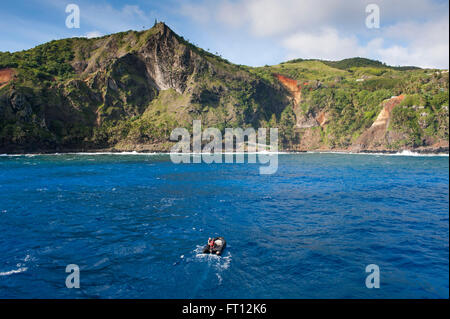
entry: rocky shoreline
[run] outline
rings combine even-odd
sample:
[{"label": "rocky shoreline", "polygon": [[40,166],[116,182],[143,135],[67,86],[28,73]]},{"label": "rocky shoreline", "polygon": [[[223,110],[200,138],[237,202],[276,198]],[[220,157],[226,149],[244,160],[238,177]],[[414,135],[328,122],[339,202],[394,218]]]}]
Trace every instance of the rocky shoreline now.
[{"label": "rocky shoreline", "polygon": [[[139,32],[130,31],[93,39],[72,38],[48,43],[20,54],[2,55],[0,74],[0,154],[14,154],[86,152],[169,152],[174,143],[169,141],[170,133],[178,127],[193,128],[194,121],[200,120],[203,128],[217,128],[221,133],[226,128],[275,128],[279,129],[279,150],[285,152],[330,152],[395,154],[403,150],[423,154],[449,153],[448,130],[448,74],[440,70],[399,70],[376,61],[359,58],[347,59],[334,63],[318,60],[288,62],[256,68],[234,64],[191,44],[175,33],[165,23],[157,23],[153,28]],[[59,79],[50,82],[55,65],[42,62],[64,57],[57,71]],[[368,81],[356,82],[363,73]],[[49,80],[42,82],[37,73]],[[377,74],[365,74],[374,68]]]},{"label": "rocky shoreline", "polygon": [[[408,153],[427,155],[449,155],[449,147],[425,148],[414,148],[394,150],[379,149],[379,150],[370,149],[357,151],[348,149],[325,149],[325,148],[305,150],[299,149],[290,149],[278,150],[282,153],[290,153],[294,154],[299,153],[335,153],[340,154],[344,153],[349,154],[403,154],[408,155]],[[109,153],[113,154],[115,153],[119,154],[127,153],[134,154],[132,153],[141,154],[153,154],[157,153],[166,154],[170,152],[170,149],[150,148],[145,148],[143,147],[135,149],[128,149],[116,148],[95,149],[59,149],[45,150],[23,151],[15,151],[5,152],[0,149],[0,155],[47,155],[56,154],[93,153]]]}]

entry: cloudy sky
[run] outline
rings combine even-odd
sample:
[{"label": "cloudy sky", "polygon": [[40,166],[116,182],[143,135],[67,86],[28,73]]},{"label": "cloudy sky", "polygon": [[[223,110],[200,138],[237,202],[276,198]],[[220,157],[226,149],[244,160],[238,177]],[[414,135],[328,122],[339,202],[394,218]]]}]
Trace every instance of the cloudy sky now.
[{"label": "cloudy sky", "polygon": [[[131,29],[140,30],[151,27],[156,19],[165,22],[176,32],[193,43],[220,55],[235,63],[257,66],[277,63],[295,58],[316,58],[334,60],[358,56],[376,59],[391,65],[410,65],[449,69],[449,0],[214,0],[167,0],[163,1],[143,0],[128,1],[112,0],[89,1],[85,0],[0,0],[0,51],[14,51],[26,49],[51,40],[76,36],[97,36]],[[66,6],[72,3],[80,7],[80,29],[66,27]],[[380,11],[380,28],[368,28],[365,23],[369,14],[366,9],[368,4],[376,4]]]}]

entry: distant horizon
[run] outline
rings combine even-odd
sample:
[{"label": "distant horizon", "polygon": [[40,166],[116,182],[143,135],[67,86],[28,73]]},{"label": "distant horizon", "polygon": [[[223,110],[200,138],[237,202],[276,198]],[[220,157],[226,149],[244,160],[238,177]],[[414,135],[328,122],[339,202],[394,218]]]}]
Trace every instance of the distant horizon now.
[{"label": "distant horizon", "polygon": [[[70,1],[48,0],[17,0],[2,3],[0,13],[0,51],[18,52],[29,49],[52,40],[76,37],[96,37],[128,30],[140,31],[149,28],[155,20],[164,21],[176,32],[192,43],[212,53],[218,53],[231,63],[252,66],[274,65],[297,58],[336,61],[354,57],[362,57],[383,62],[392,66],[416,66],[422,68],[449,69],[449,3],[445,0],[405,0],[387,1],[351,0],[343,2],[332,0],[300,0],[218,0],[213,2],[202,0],[131,1],[103,0],[92,2],[85,0]],[[79,10],[79,25],[69,28],[65,23],[71,12],[68,5],[76,5]]]}]

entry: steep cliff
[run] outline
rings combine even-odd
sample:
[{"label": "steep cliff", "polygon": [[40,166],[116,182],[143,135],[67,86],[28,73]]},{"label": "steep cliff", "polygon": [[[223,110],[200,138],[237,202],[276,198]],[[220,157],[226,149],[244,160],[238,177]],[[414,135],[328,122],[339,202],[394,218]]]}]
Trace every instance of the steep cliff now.
[{"label": "steep cliff", "polygon": [[53,41],[26,51],[12,53],[0,51],[0,152],[44,152],[104,149],[150,151],[167,151],[172,144],[169,140],[170,131],[177,126],[191,129],[193,119],[200,119],[204,127],[216,127],[223,131],[227,127],[279,127],[281,148],[287,150],[345,150],[362,151],[369,150],[394,151],[402,149],[448,150],[448,72],[440,70],[424,70],[416,68],[393,68],[378,62],[359,58],[335,62],[314,60],[295,60],[278,65],[254,68],[233,64],[222,58],[194,46],[176,34],[165,23],[158,23],[151,29],[141,32],[129,31],[93,39],[75,38]]},{"label": "steep cliff", "polygon": [[394,108],[399,106],[399,105],[405,98],[404,94],[399,96],[394,96],[382,102],[382,108],[376,119],[369,128],[362,133],[353,144],[350,148],[354,151],[367,150],[382,150],[388,145],[392,144],[392,140],[395,140],[399,136],[393,136],[394,132],[388,130],[390,120],[392,116],[392,112]]},{"label": "steep cliff", "polygon": [[294,103],[292,108],[295,114],[294,143],[290,144],[290,149],[299,151],[312,150],[369,151],[380,151],[395,152],[404,149],[433,152],[448,152],[448,127],[448,70],[421,69],[412,67],[391,67],[376,61],[358,58],[334,62],[298,59],[276,65],[257,68],[251,71],[264,78],[272,76],[286,87]]},{"label": "steep cliff", "polygon": [[[268,126],[268,122],[275,119],[275,123],[281,119],[283,110],[291,110],[289,97],[285,88],[279,83],[271,83],[249,72],[246,68],[234,65],[223,59],[194,46],[177,35],[165,23],[159,23],[149,30],[142,32],[129,31],[96,39],[69,39],[48,43],[24,53],[2,54],[0,63],[16,70],[17,80],[6,83],[0,92],[0,152],[114,148],[122,150],[166,150],[170,147],[169,136],[172,129],[179,126],[191,128],[193,119],[201,119],[204,126],[225,127]],[[53,59],[60,59],[55,67]]]}]

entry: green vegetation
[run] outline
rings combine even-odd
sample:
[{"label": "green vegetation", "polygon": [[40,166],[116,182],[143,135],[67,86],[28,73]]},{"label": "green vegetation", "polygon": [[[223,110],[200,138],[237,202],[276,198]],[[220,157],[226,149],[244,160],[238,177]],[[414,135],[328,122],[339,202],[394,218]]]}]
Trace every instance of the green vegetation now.
[{"label": "green vegetation", "polygon": [[54,41],[41,45],[29,50],[12,53],[8,52],[0,52],[0,69],[5,68],[16,68],[28,74],[31,78],[39,80],[50,80],[56,77],[63,79],[69,78],[74,75],[74,71],[70,63],[74,57],[74,45],[81,41],[85,41],[85,39],[77,39],[74,38]]},{"label": "green vegetation", "polygon": [[[300,115],[315,116],[322,112],[327,113],[333,120],[324,128],[320,128],[322,132],[322,143],[332,148],[347,148],[354,142],[357,137],[370,127],[381,110],[383,101],[393,96],[405,94],[405,98],[392,114],[393,118],[390,129],[399,131],[405,136],[400,147],[409,146],[414,147],[423,146],[434,138],[438,137],[449,141],[446,132],[447,125],[443,120],[448,112],[448,73],[443,73],[437,70],[424,70],[413,67],[391,67],[380,62],[362,58],[353,58],[340,61],[328,61],[296,59],[278,65],[253,68],[252,72],[265,79],[274,79],[273,74],[280,74],[298,81],[302,88],[302,98],[299,108]],[[401,107],[416,107],[410,110]]]},{"label": "green vegetation", "polygon": [[417,146],[421,146],[421,140],[422,130],[418,123],[418,114],[411,108],[406,108],[398,107],[393,110],[393,114],[392,118],[391,127],[400,131],[401,132],[406,134],[406,139],[403,141],[405,145]]},{"label": "green vegetation", "polygon": [[[226,127],[278,127],[282,148],[294,148],[303,138],[296,124],[302,117],[315,119],[321,114],[327,117],[326,125],[310,127],[314,136],[320,138],[320,146],[332,148],[348,148],[372,125],[383,107],[382,101],[404,93],[405,99],[393,111],[388,131],[395,133],[395,140],[385,147],[416,147],[429,145],[439,139],[448,141],[448,73],[411,67],[392,67],[380,62],[362,58],[355,58],[338,61],[325,61],[309,59],[296,59],[276,65],[256,68],[233,64],[219,56],[197,47],[174,33],[161,22],[152,29],[140,32],[128,31],[93,39],[75,38],[53,41],[28,50],[14,53],[0,52],[0,70],[9,68],[14,70],[14,79],[0,87],[0,149],[4,151],[117,148],[131,149],[137,145],[158,145],[159,149],[170,147],[169,136],[173,128],[181,126],[190,129],[193,119],[201,119],[204,126],[216,126],[223,132]],[[295,106],[288,91],[273,74],[279,74],[297,81],[301,88],[301,102]]]},{"label": "green vegetation", "polygon": [[356,57],[356,58],[345,59],[340,61],[324,61],[323,63],[337,69],[348,70],[352,68],[359,67],[387,68],[386,64],[383,63],[379,61],[367,59],[365,58]]}]

